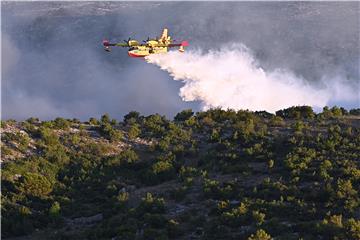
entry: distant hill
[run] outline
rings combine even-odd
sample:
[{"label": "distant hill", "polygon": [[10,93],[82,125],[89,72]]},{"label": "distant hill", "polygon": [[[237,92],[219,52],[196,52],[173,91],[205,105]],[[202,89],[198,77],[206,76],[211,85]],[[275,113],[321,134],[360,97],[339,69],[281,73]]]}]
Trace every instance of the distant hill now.
[{"label": "distant hill", "polygon": [[263,239],[360,239],[360,109],[346,110],[338,107],[326,108],[320,113],[314,113],[311,107],[300,106],[281,110],[275,113],[225,110],[216,109],[195,113],[189,109],[178,113],[172,121],[158,114],[143,116],[137,112],[129,112],[120,123],[106,114],[99,119],[92,118],[85,122],[74,119],[57,118],[52,121],[41,121],[35,117],[21,122],[11,120],[1,121],[2,195],[2,236],[6,239]]}]

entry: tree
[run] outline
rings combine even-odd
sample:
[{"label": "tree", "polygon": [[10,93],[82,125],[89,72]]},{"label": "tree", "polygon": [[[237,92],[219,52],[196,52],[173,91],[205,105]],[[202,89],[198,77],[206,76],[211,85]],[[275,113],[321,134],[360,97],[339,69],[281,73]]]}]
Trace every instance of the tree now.
[{"label": "tree", "polygon": [[332,163],[328,160],[324,160],[320,165],[319,169],[320,175],[320,176],[326,180],[330,178],[330,174],[329,176],[328,171],[332,169]]},{"label": "tree", "polygon": [[110,122],[110,123],[112,126],[116,126],[117,124],[117,120],[116,119],[112,119]]},{"label": "tree", "polygon": [[27,195],[33,196],[41,198],[45,198],[52,190],[52,186],[50,182],[42,175],[36,173],[32,173],[28,172],[30,173],[25,173],[21,178],[17,184],[17,189],[21,192]]},{"label": "tree", "polygon": [[42,140],[42,146],[44,153],[44,157],[48,160],[53,163],[60,164],[64,164],[68,163],[69,159],[67,155],[65,147],[61,144],[58,136],[55,132],[48,128],[44,128],[42,127],[40,131]]},{"label": "tree", "polygon": [[314,118],[315,114],[313,110],[310,106],[294,106],[296,107],[292,107],[285,109],[277,111],[276,112],[276,116],[279,116],[283,118],[292,119],[298,119],[302,118],[306,119],[310,119]]},{"label": "tree", "polygon": [[108,113],[105,113],[101,118],[101,122],[102,124],[106,124],[110,123],[110,117]]},{"label": "tree", "polygon": [[337,191],[336,193],[338,198],[342,199],[346,199],[350,198],[358,196],[357,195],[357,191],[354,189],[350,180],[346,180],[340,179],[337,182]]},{"label": "tree", "polygon": [[70,122],[67,120],[63,118],[56,118],[54,121],[54,125],[53,123],[54,128],[59,129],[66,130],[70,128]]},{"label": "tree", "polygon": [[247,239],[250,240],[270,240],[272,239],[270,235],[265,232],[264,230],[260,229],[258,230],[257,230],[255,234],[251,234],[251,236]]},{"label": "tree", "polygon": [[155,136],[158,137],[164,134],[165,130],[165,124],[169,123],[168,122],[165,117],[158,114],[154,114],[149,116],[144,119],[144,127],[146,131],[150,133],[151,136]]},{"label": "tree", "polygon": [[274,164],[274,160],[270,159],[268,162],[268,167],[269,169],[273,168]]},{"label": "tree", "polygon": [[138,137],[140,135],[141,131],[139,125],[140,124],[132,124],[129,129],[128,134],[129,139],[134,139]]},{"label": "tree", "polygon": [[343,226],[342,219],[342,215],[332,215],[331,217],[330,215],[329,222],[330,223],[337,227],[342,228]]},{"label": "tree", "polygon": [[302,170],[307,169],[312,160],[314,160],[316,156],[316,151],[313,149],[308,148],[304,147],[296,147],[293,151],[286,155],[285,164],[286,166],[292,170],[294,170],[299,173],[301,169]]},{"label": "tree", "polygon": [[41,137],[44,142],[47,146],[54,146],[60,144],[58,136],[54,133],[51,129],[42,127],[40,130]]},{"label": "tree", "polygon": [[269,119],[273,117],[274,116],[273,114],[266,111],[255,111],[255,114],[263,118],[265,118]]},{"label": "tree", "polygon": [[134,163],[139,159],[139,158],[135,151],[134,151],[130,149],[126,150],[120,153],[119,156],[121,159],[121,161],[123,161],[129,164]]},{"label": "tree", "polygon": [[99,121],[95,118],[91,117],[89,120],[89,123],[92,125],[99,125]]},{"label": "tree", "polygon": [[185,125],[191,127],[196,126],[197,122],[196,117],[194,116],[190,117],[189,119],[185,120]]},{"label": "tree", "polygon": [[60,144],[55,144],[57,145],[50,146],[46,146],[44,153],[44,157],[51,162],[56,164],[63,165],[68,163],[70,159],[66,152],[66,150],[64,146]]},{"label": "tree", "polygon": [[60,215],[60,205],[56,200],[52,205],[49,210],[49,216],[53,219],[58,219]]},{"label": "tree", "polygon": [[116,198],[117,200],[121,205],[125,203],[129,200],[129,193],[127,192],[120,192]]},{"label": "tree", "polygon": [[354,210],[355,208],[359,206],[360,203],[359,202],[358,192],[353,188],[352,183],[350,180],[346,180],[340,179],[337,182],[337,190],[336,195],[339,200],[344,203],[344,208],[350,211],[350,212]]},{"label": "tree", "polygon": [[132,111],[130,112],[124,116],[124,122],[127,124],[138,123],[140,119],[140,113],[136,111]]},{"label": "tree", "polygon": [[349,111],[350,115],[354,115],[359,116],[360,114],[360,108],[355,108],[357,109],[352,109]]},{"label": "tree", "polygon": [[270,119],[270,123],[269,121],[270,126],[281,127],[282,127],[287,123],[285,123],[283,118],[279,116],[275,116],[273,115]]},{"label": "tree", "polygon": [[262,225],[264,222],[265,218],[265,214],[258,211],[253,211],[252,214],[253,218],[255,221],[257,225]]},{"label": "tree", "polygon": [[325,106],[324,108],[323,106],[323,112],[322,110],[321,116],[322,116],[326,119],[331,118],[329,117],[333,117],[333,115],[332,111],[330,111],[329,107]]},{"label": "tree", "polygon": [[298,120],[292,125],[294,126],[292,126],[294,130],[298,133],[301,133],[302,131],[306,126],[303,121],[299,120]]},{"label": "tree", "polygon": [[158,198],[152,195],[153,194],[149,192],[148,191],[143,199],[142,197],[142,200],[140,204],[137,209],[138,212],[143,214],[144,213],[148,212],[149,213],[164,213],[165,211],[165,202],[163,198]]},{"label": "tree", "polygon": [[338,107],[337,106],[333,106],[330,110],[331,110],[333,116],[335,117],[339,117],[343,115],[343,111]]},{"label": "tree", "polygon": [[218,142],[220,139],[220,134],[218,130],[216,129],[212,129],[212,134],[211,132],[210,139],[208,139],[212,142]]},{"label": "tree", "polygon": [[31,124],[36,124],[40,123],[40,122],[39,118],[29,117],[31,118],[29,118],[25,121]]},{"label": "tree", "polygon": [[347,233],[349,237],[349,239],[360,239],[360,220],[355,220],[354,218],[350,218],[347,222],[346,225]]},{"label": "tree", "polygon": [[173,169],[173,164],[172,166],[171,162],[167,161],[160,161],[158,162],[157,162],[152,166],[152,170],[154,174],[158,174],[170,171]]},{"label": "tree", "polygon": [[184,110],[179,113],[177,113],[177,114],[174,118],[175,121],[185,121],[189,119],[189,118],[193,116],[194,112],[193,113],[192,109],[188,109]]},{"label": "tree", "polygon": [[103,120],[105,121],[101,123],[100,129],[100,133],[106,138],[112,142],[119,141],[123,138],[123,133],[120,131],[116,129],[112,126],[111,127],[110,123],[106,123],[106,120]]}]

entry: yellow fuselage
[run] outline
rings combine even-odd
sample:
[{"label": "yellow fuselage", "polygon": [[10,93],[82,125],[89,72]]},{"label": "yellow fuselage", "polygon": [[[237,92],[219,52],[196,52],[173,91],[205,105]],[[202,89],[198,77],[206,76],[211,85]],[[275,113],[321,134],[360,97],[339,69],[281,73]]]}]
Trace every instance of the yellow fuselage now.
[{"label": "yellow fuselage", "polygon": [[136,46],[130,49],[129,48],[128,55],[131,57],[144,57],[153,54],[165,53],[169,50],[168,49],[167,47],[156,47],[157,41],[153,44],[152,45],[152,41],[149,41],[148,44],[150,46]]}]

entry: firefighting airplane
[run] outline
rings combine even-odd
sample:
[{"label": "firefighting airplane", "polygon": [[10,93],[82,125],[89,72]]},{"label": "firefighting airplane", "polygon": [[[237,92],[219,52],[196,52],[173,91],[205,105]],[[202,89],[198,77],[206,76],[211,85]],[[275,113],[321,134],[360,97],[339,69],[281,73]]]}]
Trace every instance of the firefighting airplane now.
[{"label": "firefighting airplane", "polygon": [[148,39],[141,45],[137,40],[133,40],[129,38],[128,40],[124,40],[125,43],[111,43],[107,40],[103,40],[104,50],[110,52],[112,46],[125,47],[129,47],[128,54],[131,57],[144,57],[153,54],[164,53],[168,52],[168,49],[172,47],[179,47],[180,53],[185,51],[185,47],[189,45],[187,41],[183,41],[180,43],[172,43],[172,40],[170,36],[168,36],[168,29],[165,28],[160,38],[158,39]]}]

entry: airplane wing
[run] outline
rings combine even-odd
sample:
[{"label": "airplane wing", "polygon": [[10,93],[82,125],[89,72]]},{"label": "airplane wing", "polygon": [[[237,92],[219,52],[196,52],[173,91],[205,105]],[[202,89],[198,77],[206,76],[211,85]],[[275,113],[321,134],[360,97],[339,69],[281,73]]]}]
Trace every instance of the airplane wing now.
[{"label": "airplane wing", "polygon": [[103,40],[103,46],[105,47],[116,46],[125,47],[129,47],[129,44],[127,43],[111,43],[107,40]]},{"label": "airplane wing", "polygon": [[172,43],[167,45],[167,47],[182,47],[180,46],[184,47],[189,46],[189,43],[187,41],[183,41],[180,43]]},{"label": "airplane wing", "polygon": [[112,45],[109,46],[113,46],[124,47],[130,47],[129,44],[125,43],[116,43]]},{"label": "airplane wing", "polygon": [[[159,43],[153,46],[154,47],[177,47],[184,46],[182,47],[189,46],[188,42],[186,41],[184,41],[180,43],[173,43],[167,44]],[[146,43],[145,45],[147,46]]]},{"label": "airplane wing", "polygon": [[130,47],[128,43],[111,43],[107,40],[103,40],[103,44],[104,50],[109,52],[111,51],[110,47],[114,46],[121,47]]}]

